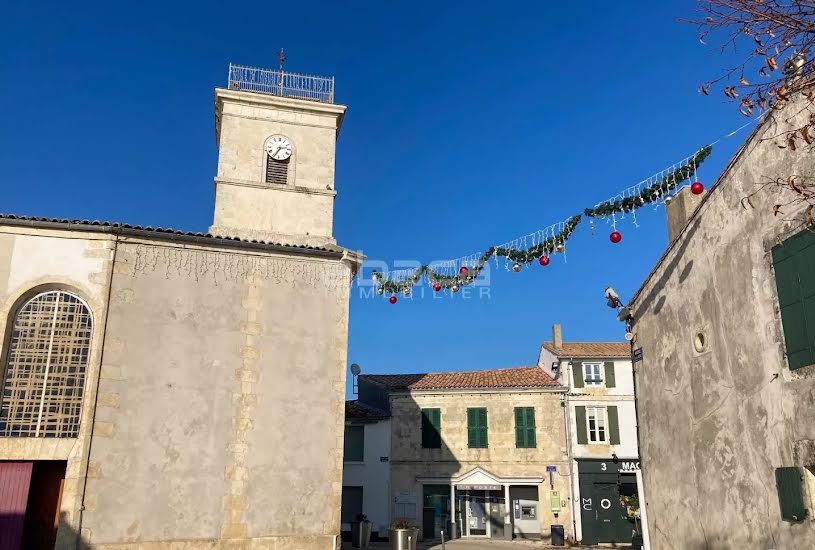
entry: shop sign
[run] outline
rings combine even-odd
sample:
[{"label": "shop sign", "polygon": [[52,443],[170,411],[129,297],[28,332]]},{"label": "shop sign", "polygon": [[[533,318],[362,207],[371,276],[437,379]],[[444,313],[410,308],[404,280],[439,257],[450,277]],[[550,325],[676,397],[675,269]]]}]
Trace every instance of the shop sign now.
[{"label": "shop sign", "polygon": [[496,484],[495,485],[489,484],[461,484],[456,486],[457,491],[458,489],[463,491],[468,490],[475,491],[473,490],[488,491],[498,491],[502,490],[503,486]]},{"label": "shop sign", "polygon": [[578,460],[579,473],[608,473],[612,474],[621,473],[634,473],[640,470],[640,464],[639,460],[620,460],[616,463],[612,460]]}]

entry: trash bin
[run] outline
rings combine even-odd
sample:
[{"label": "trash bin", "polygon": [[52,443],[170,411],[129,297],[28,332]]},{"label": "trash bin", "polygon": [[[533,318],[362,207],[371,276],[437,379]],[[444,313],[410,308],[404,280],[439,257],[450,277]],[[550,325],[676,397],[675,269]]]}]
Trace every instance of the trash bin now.
[{"label": "trash bin", "polygon": [[565,531],[563,525],[551,525],[551,544],[554,546],[565,546]]}]

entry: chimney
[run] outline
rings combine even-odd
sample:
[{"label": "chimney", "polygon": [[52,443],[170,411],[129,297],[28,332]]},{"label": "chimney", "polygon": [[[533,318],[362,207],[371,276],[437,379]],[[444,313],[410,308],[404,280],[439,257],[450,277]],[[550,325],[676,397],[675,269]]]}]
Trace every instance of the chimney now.
[{"label": "chimney", "polygon": [[673,243],[687,223],[691,216],[702,199],[703,195],[694,195],[690,192],[690,188],[686,186],[675,195],[670,202],[666,202],[666,214],[668,226],[668,235],[669,245]]},{"label": "chimney", "polygon": [[562,350],[562,338],[561,325],[558,323],[552,325],[552,341],[554,349],[558,351]]}]

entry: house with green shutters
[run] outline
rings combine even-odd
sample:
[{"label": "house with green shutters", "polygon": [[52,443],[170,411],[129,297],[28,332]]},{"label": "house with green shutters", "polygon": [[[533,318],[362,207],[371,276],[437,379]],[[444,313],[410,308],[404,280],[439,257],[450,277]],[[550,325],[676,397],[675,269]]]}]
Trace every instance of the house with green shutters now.
[{"label": "house with green shutters", "polygon": [[462,372],[407,374],[365,374],[358,377],[358,402],[387,412],[390,426],[390,518],[394,521],[405,521],[419,528],[419,536],[425,540],[445,538],[537,539],[550,542],[565,534],[572,535],[568,455],[563,402],[566,389],[537,365],[522,367]]},{"label": "house with green shutters", "polygon": [[567,443],[569,451],[572,516],[574,521],[573,531],[577,540],[585,544],[610,543],[631,543],[635,532],[640,532],[640,519],[638,515],[638,484],[639,460],[636,414],[630,344],[626,342],[564,342],[560,325],[554,325],[552,341],[542,344],[538,365],[560,384],[568,388],[564,403]]}]

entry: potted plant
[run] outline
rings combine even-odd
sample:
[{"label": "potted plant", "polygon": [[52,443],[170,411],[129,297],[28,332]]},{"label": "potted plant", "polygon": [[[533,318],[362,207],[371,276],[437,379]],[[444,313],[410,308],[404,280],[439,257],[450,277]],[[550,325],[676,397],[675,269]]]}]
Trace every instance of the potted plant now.
[{"label": "potted plant", "polygon": [[398,520],[394,522],[389,530],[389,538],[391,550],[416,550],[418,538],[419,529],[413,526],[406,520]]},{"label": "potted plant", "polygon": [[371,523],[364,514],[361,513],[356,515],[356,521],[351,522],[352,548],[366,548],[370,545],[371,532],[372,528]]}]

